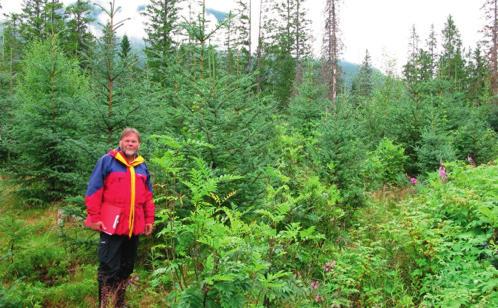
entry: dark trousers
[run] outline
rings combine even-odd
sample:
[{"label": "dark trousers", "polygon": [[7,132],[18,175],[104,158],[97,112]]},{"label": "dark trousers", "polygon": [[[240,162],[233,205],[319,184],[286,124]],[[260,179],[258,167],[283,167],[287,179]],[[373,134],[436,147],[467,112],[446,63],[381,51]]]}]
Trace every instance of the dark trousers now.
[{"label": "dark trousers", "polygon": [[[119,292],[121,288],[123,293],[127,280],[133,271],[137,254],[138,242],[138,236],[132,236],[130,239],[128,236],[118,235],[111,235],[101,232],[100,235],[100,242],[98,250],[99,264],[98,273],[99,293],[102,293],[104,289],[108,290],[103,293],[110,292]],[[99,294],[99,298],[102,302],[102,294]]]}]

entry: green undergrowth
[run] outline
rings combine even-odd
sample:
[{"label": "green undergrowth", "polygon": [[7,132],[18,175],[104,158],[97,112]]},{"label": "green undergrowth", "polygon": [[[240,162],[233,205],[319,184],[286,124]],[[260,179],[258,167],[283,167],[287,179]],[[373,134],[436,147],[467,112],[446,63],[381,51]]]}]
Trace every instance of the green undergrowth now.
[{"label": "green undergrowth", "polygon": [[[96,278],[97,266],[96,252],[98,237],[95,233],[82,227],[81,212],[81,206],[77,212],[72,212],[70,207],[64,212],[59,209],[72,204],[72,200],[46,208],[29,207],[23,204],[13,193],[14,189],[7,181],[0,181],[0,307],[96,307],[98,294]],[[147,271],[139,267],[136,271],[136,282],[128,289],[135,294],[129,299],[132,307],[147,307],[158,301],[156,293],[147,290]]]},{"label": "green undergrowth", "polygon": [[[342,291],[344,285],[352,287],[350,292],[356,296],[348,296],[362,306],[481,307],[494,307],[498,305],[497,237],[498,203],[498,167],[494,164],[474,168],[460,164],[449,164],[449,181],[442,182],[436,173],[431,174],[423,185],[403,189],[378,191],[370,198],[367,206],[356,212],[354,226],[349,231],[346,245],[338,255],[337,264],[341,264],[341,275],[334,275],[333,283]],[[348,285],[346,278],[353,278]]]},{"label": "green undergrowth", "polygon": [[421,257],[415,259],[418,268],[411,273],[418,283],[420,288],[419,294],[421,302],[427,306],[460,307],[476,306],[481,307],[498,307],[498,252],[497,248],[498,232],[498,168],[495,164],[473,168],[459,164],[449,165],[449,179],[447,183],[440,181],[436,174],[431,174],[427,185],[415,196],[404,202],[404,219],[400,222],[402,227],[409,231],[411,240],[416,246]]},{"label": "green undergrowth", "polygon": [[[258,222],[244,222],[239,214],[225,210],[231,223],[211,217],[209,213],[220,216],[220,212],[210,212],[210,207],[202,208],[182,222],[177,222],[158,233],[155,240],[149,238],[142,241],[136,272],[127,295],[130,307],[194,307],[196,296],[215,299],[210,305],[228,306],[232,303],[244,303],[243,307],[264,307],[269,299],[280,307],[498,307],[497,236],[498,168],[494,163],[474,168],[458,163],[447,164],[448,182],[442,182],[436,173],[429,174],[424,182],[410,187],[382,189],[370,194],[366,205],[356,210],[347,229],[324,239],[320,236],[311,241],[307,230],[291,225],[284,230],[275,230],[263,221],[278,218],[277,213],[262,213],[264,219]],[[97,302],[96,269],[96,234],[81,227],[81,215],[75,209],[70,215],[58,220],[59,204],[47,209],[27,208],[18,203],[1,180],[0,251],[0,307],[95,307]],[[173,259],[157,258],[160,250],[170,255],[171,247],[160,241],[165,237],[179,240],[175,249],[181,252]]]}]

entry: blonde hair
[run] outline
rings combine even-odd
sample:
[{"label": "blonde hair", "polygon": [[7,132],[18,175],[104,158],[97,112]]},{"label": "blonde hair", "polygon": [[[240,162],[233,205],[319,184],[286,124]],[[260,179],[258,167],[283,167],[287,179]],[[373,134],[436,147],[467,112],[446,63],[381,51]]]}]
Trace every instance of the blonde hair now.
[{"label": "blonde hair", "polygon": [[125,137],[130,134],[134,134],[138,137],[138,141],[141,142],[141,136],[138,130],[134,128],[126,127],[122,132],[120,137],[120,141]]}]

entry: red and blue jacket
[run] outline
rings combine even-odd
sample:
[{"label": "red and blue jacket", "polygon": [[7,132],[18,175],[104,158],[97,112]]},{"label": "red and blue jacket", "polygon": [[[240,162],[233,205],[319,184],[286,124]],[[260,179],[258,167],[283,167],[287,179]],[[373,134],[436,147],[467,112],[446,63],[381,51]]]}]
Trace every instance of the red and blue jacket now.
[{"label": "red and blue jacket", "polygon": [[106,217],[101,217],[109,211],[101,211],[107,206],[116,207],[120,209],[120,213],[114,234],[131,236],[145,233],[145,224],[153,224],[154,220],[154,207],[152,187],[148,170],[143,158],[139,155],[133,162],[128,162],[122,153],[119,148],[109,152],[98,160],[89,181],[85,199],[87,210],[87,215],[86,224],[104,221]]}]

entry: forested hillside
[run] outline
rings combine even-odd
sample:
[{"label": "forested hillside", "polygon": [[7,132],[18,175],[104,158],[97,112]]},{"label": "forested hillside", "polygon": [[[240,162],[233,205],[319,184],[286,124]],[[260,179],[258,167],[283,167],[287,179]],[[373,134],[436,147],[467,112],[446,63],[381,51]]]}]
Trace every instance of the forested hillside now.
[{"label": "forested hillside", "polygon": [[[123,127],[136,127],[143,135],[141,151],[152,174],[157,219],[152,237],[142,237],[139,258],[127,297],[129,307],[470,307],[498,307],[498,170],[496,166],[498,155],[498,25],[497,0],[483,0],[483,39],[477,46],[463,46],[458,23],[449,15],[442,30],[420,39],[415,28],[405,30],[410,34],[410,56],[400,75],[392,70],[381,73],[373,67],[368,49],[356,75],[341,61],[340,0],[326,0],[322,55],[311,53],[310,15],[303,8],[303,0],[262,1],[259,12],[252,12],[251,0],[236,0],[236,9],[216,24],[207,19],[205,0],[151,0],[142,12],[147,18],[145,48],[116,32],[127,20],[120,15],[119,5],[127,5],[127,1],[111,1],[101,6],[90,1],[78,0],[67,6],[60,1],[24,0],[20,12],[7,13],[0,27],[0,307],[95,307],[98,301],[96,279],[98,233],[83,227],[85,186],[98,158],[117,145]],[[250,37],[258,15],[257,43]],[[106,22],[100,25],[95,18],[101,10]]]}]

